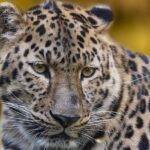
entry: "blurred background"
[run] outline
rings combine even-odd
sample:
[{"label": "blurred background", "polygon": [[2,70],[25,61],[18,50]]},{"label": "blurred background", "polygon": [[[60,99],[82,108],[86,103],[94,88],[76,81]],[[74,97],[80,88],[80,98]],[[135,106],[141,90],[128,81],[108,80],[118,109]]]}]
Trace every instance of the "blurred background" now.
[{"label": "blurred background", "polygon": [[[150,55],[150,39],[149,41],[150,35],[150,0],[99,0],[67,0],[69,2],[72,2],[80,5],[87,8],[93,5],[100,4],[109,4],[112,9],[114,13],[114,22],[110,30],[110,34],[113,39],[122,45],[123,45],[132,50],[148,54]],[[12,2],[22,9],[25,10],[42,1],[43,0],[6,0]],[[0,0],[0,2],[4,1],[5,0]],[[62,0],[62,1],[66,1],[66,0]]]}]

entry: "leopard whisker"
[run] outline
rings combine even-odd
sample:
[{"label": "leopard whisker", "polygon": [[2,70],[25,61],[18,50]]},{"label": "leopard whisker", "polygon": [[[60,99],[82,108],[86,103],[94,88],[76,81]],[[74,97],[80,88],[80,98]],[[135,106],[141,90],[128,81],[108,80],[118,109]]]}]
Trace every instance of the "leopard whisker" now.
[{"label": "leopard whisker", "polygon": [[23,102],[23,101],[14,94],[10,89],[9,87],[8,91],[9,93],[7,94],[11,95],[16,99],[18,100],[16,101]]},{"label": "leopard whisker", "polygon": [[[114,120],[114,118],[108,118],[108,119],[105,119],[105,118],[97,118],[97,119],[94,119],[88,122],[90,124],[101,123],[101,122],[107,122],[108,121]],[[98,120],[97,120],[98,119]]]},{"label": "leopard whisker", "polygon": [[94,144],[95,143],[95,139],[91,136],[83,132],[81,132],[81,135],[89,140]]},{"label": "leopard whisker", "polygon": [[22,123],[29,123],[27,124],[32,123],[33,123],[35,122],[27,119],[17,118],[9,118],[9,122],[10,122],[14,123],[12,122],[17,123],[15,122]]},{"label": "leopard whisker", "polygon": [[29,113],[29,109],[28,111],[27,108],[25,106],[11,103],[10,102],[6,102],[5,104],[7,107],[11,109],[11,111],[12,111],[19,114],[23,116],[24,115],[25,116],[30,115],[31,117],[30,111]]},{"label": "leopard whisker", "polygon": [[[83,130],[88,132],[89,131],[95,131],[95,129],[92,128],[92,126],[90,127],[88,127]],[[111,131],[99,129],[98,130],[96,127],[96,131],[99,131],[107,133],[113,133]]]},{"label": "leopard whisker", "polygon": [[108,113],[113,114],[114,114],[122,116],[123,114],[120,112],[110,111],[101,110],[97,111],[95,113],[95,111],[90,114],[93,115],[99,115],[103,114],[106,115],[107,113],[110,114]]},{"label": "leopard whisker", "polygon": [[144,75],[141,77],[136,79],[131,81],[131,82],[128,81],[123,83],[127,84],[131,84],[138,81],[147,77],[150,77],[150,75]]}]

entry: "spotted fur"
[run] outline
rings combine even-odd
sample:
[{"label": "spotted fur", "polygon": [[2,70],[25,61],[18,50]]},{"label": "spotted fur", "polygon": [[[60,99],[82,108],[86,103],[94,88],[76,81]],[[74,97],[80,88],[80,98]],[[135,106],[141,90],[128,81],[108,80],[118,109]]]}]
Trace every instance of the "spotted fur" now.
[{"label": "spotted fur", "polygon": [[[134,53],[120,46],[107,37],[107,30],[111,23],[113,16],[110,8],[105,6],[97,6],[90,9],[86,10],[75,5],[52,1],[46,1],[24,12],[19,11],[15,6],[9,3],[0,3],[0,97],[4,105],[3,114],[3,142],[4,150],[62,150],[90,150],[95,147],[99,149],[112,150],[150,150],[150,145],[150,58],[144,55]],[[45,71],[41,73],[35,72],[34,67],[39,62],[44,64]],[[90,68],[93,72],[88,76],[84,76],[83,71],[86,67]],[[98,139],[104,139],[104,145],[97,144]]]}]

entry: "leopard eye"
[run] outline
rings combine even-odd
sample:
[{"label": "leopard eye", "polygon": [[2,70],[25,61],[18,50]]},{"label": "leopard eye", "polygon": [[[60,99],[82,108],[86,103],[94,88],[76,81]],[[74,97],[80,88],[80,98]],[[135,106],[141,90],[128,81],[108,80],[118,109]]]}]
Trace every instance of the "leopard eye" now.
[{"label": "leopard eye", "polygon": [[96,70],[96,68],[88,67],[84,67],[86,68],[83,68],[81,75],[82,77],[87,78],[92,76],[92,74],[93,76]]},{"label": "leopard eye", "polygon": [[47,69],[46,65],[41,63],[34,63],[32,66],[35,72],[39,73],[40,74],[45,73],[45,72]]}]

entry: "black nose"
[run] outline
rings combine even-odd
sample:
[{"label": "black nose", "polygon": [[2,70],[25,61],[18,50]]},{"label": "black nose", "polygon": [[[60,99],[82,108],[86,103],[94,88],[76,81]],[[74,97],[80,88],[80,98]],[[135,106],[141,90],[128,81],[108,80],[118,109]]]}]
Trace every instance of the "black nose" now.
[{"label": "black nose", "polygon": [[72,116],[68,116],[60,114],[55,114],[50,111],[51,116],[65,128],[72,125],[74,123],[78,120],[79,120],[80,116],[76,115]]}]

